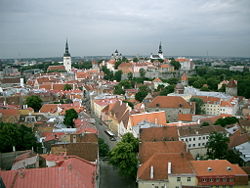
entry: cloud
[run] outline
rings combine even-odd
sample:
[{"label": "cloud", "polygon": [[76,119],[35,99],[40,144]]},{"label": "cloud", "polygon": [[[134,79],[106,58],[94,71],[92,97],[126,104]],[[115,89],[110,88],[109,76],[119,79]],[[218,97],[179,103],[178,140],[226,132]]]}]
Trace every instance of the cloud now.
[{"label": "cloud", "polygon": [[250,46],[249,42],[250,32],[250,22],[248,21],[250,16],[250,0],[212,0],[208,1],[204,0],[146,0],[142,1],[136,0],[87,0],[83,1],[79,0],[72,1],[68,0],[56,0],[52,1],[48,0],[41,1],[23,0],[0,0],[0,7],[0,49],[0,58],[11,57],[32,57],[61,56],[65,39],[69,38],[72,55],[80,56],[89,55],[110,55],[114,49],[118,48],[124,54],[137,54],[146,55],[156,51],[159,42],[162,41],[164,49],[168,55],[205,55],[207,50],[211,51],[211,55],[234,56],[249,56]]}]

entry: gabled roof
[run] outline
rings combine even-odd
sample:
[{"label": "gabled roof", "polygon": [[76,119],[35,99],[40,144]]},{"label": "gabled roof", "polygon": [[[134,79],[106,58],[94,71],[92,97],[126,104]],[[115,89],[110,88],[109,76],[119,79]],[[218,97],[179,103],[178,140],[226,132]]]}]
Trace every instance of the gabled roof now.
[{"label": "gabled roof", "polygon": [[57,111],[58,105],[56,104],[45,104],[41,107],[40,112],[41,113],[56,113]]},{"label": "gabled roof", "polygon": [[167,120],[166,119],[166,115],[164,111],[159,111],[161,112],[146,112],[138,114],[134,114],[130,115],[129,121],[130,119],[131,126],[135,126],[139,123],[143,121],[147,121],[148,122],[162,125],[166,125]]},{"label": "gabled roof", "polygon": [[[240,175],[247,176],[247,175],[238,165],[232,164],[229,161],[225,160],[201,160],[199,161],[193,161],[191,162],[194,169],[198,177],[199,176],[211,176],[218,175],[216,176],[234,175]],[[211,170],[208,170],[208,168],[211,168]]]},{"label": "gabled roof", "polygon": [[64,70],[65,71],[66,70],[64,65],[57,65],[53,66],[49,66],[47,70],[48,71],[53,71],[60,70]]},{"label": "gabled roof", "polygon": [[193,114],[178,114],[178,121],[187,121],[192,122],[192,118]]},{"label": "gabled roof", "polygon": [[4,116],[16,116],[20,115],[20,114],[19,110],[15,109],[0,109],[0,113]]},{"label": "gabled roof", "polygon": [[140,138],[142,142],[149,141],[151,142],[156,141],[169,141],[169,140],[173,141],[177,141],[179,137],[178,138],[177,127],[175,126],[164,126],[162,127],[158,127],[144,128],[140,129]]},{"label": "gabled roof", "polygon": [[182,82],[183,81],[187,81],[188,79],[187,74],[185,72],[181,77]]},{"label": "gabled roof", "polygon": [[66,160],[58,167],[42,168],[24,169],[20,170],[0,171],[0,176],[1,176],[6,187],[19,188],[59,188],[63,187],[72,188],[80,188],[84,187],[89,188],[95,188],[95,181],[96,170],[96,166],[85,160],[77,158],[71,158]]},{"label": "gabled roof", "polygon": [[237,131],[232,135],[229,137],[230,141],[228,145],[230,149],[231,148],[232,148],[240,145],[249,141],[250,141],[250,134],[246,132],[241,131],[243,130],[239,130]]},{"label": "gabled roof", "polygon": [[161,79],[157,77],[157,78],[154,79],[153,82],[162,82],[162,80]]},{"label": "gabled roof", "polygon": [[[181,141],[160,141],[158,142],[144,142],[140,143],[139,148],[139,159],[140,163],[143,163],[147,161],[153,154],[158,153],[186,153],[186,144]],[[192,159],[191,155],[190,156]]]},{"label": "gabled roof", "polygon": [[146,106],[149,108],[157,108],[155,107],[164,108],[191,108],[191,105],[182,98],[183,97],[177,96],[157,96]]},{"label": "gabled roof", "polygon": [[[137,177],[140,180],[164,180],[168,179],[168,178],[169,172],[171,175],[175,174],[179,174],[178,175],[184,174],[195,175],[192,167],[191,162],[189,157],[187,157],[185,153],[157,153],[153,155],[152,155],[149,160],[148,160],[140,166],[138,170]],[[150,171],[152,170],[153,168],[153,172],[151,177],[150,178],[151,173]],[[171,163],[171,166],[169,166],[169,163]],[[170,172],[167,170],[170,169]]]}]

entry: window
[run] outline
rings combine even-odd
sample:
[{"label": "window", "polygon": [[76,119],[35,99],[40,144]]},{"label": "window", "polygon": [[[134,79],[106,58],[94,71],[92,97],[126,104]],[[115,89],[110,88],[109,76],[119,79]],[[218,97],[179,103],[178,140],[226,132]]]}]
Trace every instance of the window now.
[{"label": "window", "polygon": [[220,179],[218,178],[216,178],[216,182],[220,182]]},{"label": "window", "polygon": [[185,139],[187,143],[188,141],[187,137],[186,139]]},{"label": "window", "polygon": [[214,181],[213,178],[210,178],[210,182],[213,182]]},{"label": "window", "polygon": [[229,181],[232,182],[235,180],[232,178],[231,177]]},{"label": "window", "polygon": [[223,182],[227,182],[227,179],[225,178],[223,178]]},{"label": "window", "polygon": [[195,138],[193,138],[193,141],[195,141]]},{"label": "window", "polygon": [[203,177],[202,182],[206,182],[206,179],[204,178]]},{"label": "window", "polygon": [[201,137],[199,137],[199,140],[201,140]]},{"label": "window", "polygon": [[181,141],[184,141],[184,139],[181,139]]},{"label": "window", "polygon": [[195,147],[195,144],[193,144],[193,147]]},{"label": "window", "polygon": [[205,144],[206,143],[202,143],[203,147]]},{"label": "window", "polygon": [[188,147],[191,147],[191,144],[189,144]]},{"label": "window", "polygon": [[208,137],[210,136],[206,136],[206,139],[210,138]]},{"label": "window", "polygon": [[205,136],[203,136],[203,141],[205,138]]},{"label": "window", "polygon": [[187,181],[191,181],[191,177],[187,177]]},{"label": "window", "polygon": [[181,177],[177,177],[177,180],[178,182],[181,181]]},{"label": "window", "polygon": [[160,188],[157,186],[153,187],[156,188]]},{"label": "window", "polygon": [[190,141],[193,139],[189,138],[189,142]]},{"label": "window", "polygon": [[198,147],[199,146],[202,144],[198,143]]}]

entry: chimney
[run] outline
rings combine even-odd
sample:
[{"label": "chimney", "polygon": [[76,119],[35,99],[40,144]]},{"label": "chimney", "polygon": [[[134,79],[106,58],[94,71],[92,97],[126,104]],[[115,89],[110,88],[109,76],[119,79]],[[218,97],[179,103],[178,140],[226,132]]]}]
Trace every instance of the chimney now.
[{"label": "chimney", "polygon": [[154,177],[154,169],[152,165],[150,168],[150,179],[153,179]]},{"label": "chimney", "polygon": [[168,162],[168,174],[171,174],[171,162]]}]

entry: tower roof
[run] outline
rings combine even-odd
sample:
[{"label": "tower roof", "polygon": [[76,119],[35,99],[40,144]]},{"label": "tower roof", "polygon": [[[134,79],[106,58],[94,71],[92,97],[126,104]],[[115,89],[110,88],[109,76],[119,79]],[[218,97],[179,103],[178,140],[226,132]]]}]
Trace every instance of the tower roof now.
[{"label": "tower roof", "polygon": [[184,81],[188,80],[187,74],[185,73],[181,76],[181,80]]},{"label": "tower roof", "polygon": [[227,83],[227,87],[232,88],[238,87],[237,86],[237,81],[235,80],[230,80],[228,84]]},{"label": "tower roof", "polygon": [[161,41],[159,45],[159,49],[158,53],[161,54],[162,52],[162,50]]},{"label": "tower roof", "polygon": [[64,57],[70,56],[68,45],[68,40],[66,40],[65,50]]}]

